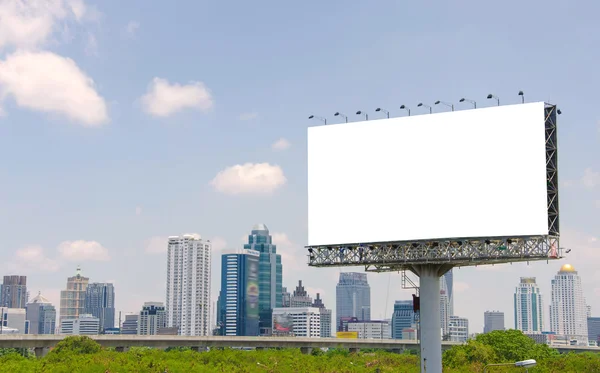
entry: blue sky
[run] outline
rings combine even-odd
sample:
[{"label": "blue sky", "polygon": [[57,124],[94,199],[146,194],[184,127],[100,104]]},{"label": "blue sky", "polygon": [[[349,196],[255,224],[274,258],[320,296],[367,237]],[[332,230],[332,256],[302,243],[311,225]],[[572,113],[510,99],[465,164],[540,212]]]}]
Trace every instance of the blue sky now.
[{"label": "blue sky", "polygon": [[[375,117],[379,105],[395,115],[405,115],[397,108],[403,103],[417,112],[416,103],[443,100],[457,103],[460,96],[475,99],[480,107],[494,104],[484,97],[494,92],[503,104],[518,103],[517,91],[524,89],[526,100],[556,102],[563,112],[559,129],[560,157],[562,245],[574,249],[565,261],[456,270],[455,313],[471,319],[471,331],[481,331],[485,309],[505,310],[507,326],[512,325],[512,293],[521,275],[537,276],[549,304],[550,278],[566,260],[572,263],[583,278],[585,294],[596,316],[600,310],[600,272],[595,264],[600,254],[600,115],[596,112],[600,31],[595,15],[600,9],[596,2],[510,1],[494,4],[476,1],[433,2],[416,4],[391,1],[367,2],[223,2],[181,1],[169,2],[61,0],[45,6],[38,0],[0,1],[0,68],[0,198],[1,274],[26,274],[32,295],[40,290],[57,304],[60,290],[79,263],[92,281],[115,281],[118,310],[136,312],[144,301],[164,301],[165,257],[160,248],[165,236],[194,232],[214,241],[213,298],[217,298],[219,249],[238,248],[254,223],[265,222],[274,233],[284,260],[284,286],[293,287],[300,278],[313,291],[320,290],[327,305],[334,308],[335,283],[339,270],[310,269],[303,264],[307,233],[306,194],[306,131],[309,114],[325,116],[333,123],[336,110],[350,115],[360,109]],[[373,289],[373,316],[389,316],[394,299],[409,299],[410,293],[399,289],[399,275],[368,275]],[[238,173],[222,173],[217,186],[210,183],[222,171],[236,165],[247,165],[241,169],[265,175],[260,181]]]}]

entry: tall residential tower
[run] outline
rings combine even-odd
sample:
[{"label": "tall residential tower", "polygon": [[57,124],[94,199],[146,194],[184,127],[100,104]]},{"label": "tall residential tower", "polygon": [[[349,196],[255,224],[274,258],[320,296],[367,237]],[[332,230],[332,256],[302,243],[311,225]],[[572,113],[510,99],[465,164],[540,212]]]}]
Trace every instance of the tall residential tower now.
[{"label": "tall residential tower", "polygon": [[252,229],[251,233],[248,237],[248,243],[244,245],[244,249],[257,251],[260,253],[259,258],[259,326],[261,335],[270,335],[272,331],[272,309],[283,306],[282,295],[283,295],[282,282],[282,269],[281,256],[277,254],[276,247],[272,242],[272,238],[266,225],[264,224],[257,224]]},{"label": "tall residential tower", "polygon": [[61,291],[60,306],[60,324],[62,327],[62,321],[69,319],[76,319],[85,313],[85,298],[87,287],[89,282],[89,278],[81,276],[81,268],[77,266],[76,275],[68,278],[67,283],[66,290]]},{"label": "tall residential tower", "polygon": [[573,266],[565,263],[555,277],[551,282],[552,289],[550,309],[550,325],[551,331],[559,335],[566,336],[573,340],[577,340],[580,345],[587,345],[588,341],[587,314],[587,309],[584,298],[581,280]]},{"label": "tall residential tower", "polygon": [[207,336],[211,334],[210,325],[210,313],[211,263],[211,241],[203,241],[199,235],[191,235],[187,234],[180,236],[171,236],[168,240],[167,267],[167,283],[166,298],[167,320],[167,327],[178,327],[178,335],[189,336]]},{"label": "tall residential tower", "polygon": [[514,296],[514,311],[515,329],[519,330],[525,333],[541,333],[543,330],[543,308],[542,297],[539,286],[536,283],[535,277],[521,277],[520,282],[516,289]]}]

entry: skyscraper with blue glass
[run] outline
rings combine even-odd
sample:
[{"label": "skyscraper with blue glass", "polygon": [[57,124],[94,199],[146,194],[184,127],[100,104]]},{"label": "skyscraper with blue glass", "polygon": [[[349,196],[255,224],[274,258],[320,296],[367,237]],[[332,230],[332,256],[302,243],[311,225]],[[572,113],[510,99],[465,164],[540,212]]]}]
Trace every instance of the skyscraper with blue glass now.
[{"label": "skyscraper with blue glass", "polygon": [[272,238],[266,225],[264,224],[256,224],[248,237],[248,243],[244,245],[244,249],[249,250],[254,250],[259,252],[259,269],[258,273],[259,293],[259,326],[261,335],[270,335],[272,326],[272,309],[278,307],[282,307],[282,268],[281,257],[276,251],[276,246],[272,242]]}]

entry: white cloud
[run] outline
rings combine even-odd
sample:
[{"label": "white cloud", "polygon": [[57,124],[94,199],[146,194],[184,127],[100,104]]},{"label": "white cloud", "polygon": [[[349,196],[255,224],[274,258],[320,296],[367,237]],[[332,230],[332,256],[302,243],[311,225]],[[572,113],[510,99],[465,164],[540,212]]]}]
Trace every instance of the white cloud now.
[{"label": "white cloud", "polygon": [[213,255],[220,254],[227,247],[227,243],[225,239],[217,236],[218,237],[213,237],[211,240]]},{"label": "white cloud", "polygon": [[75,241],[65,241],[59,244],[58,250],[62,258],[69,261],[106,261],[110,259],[108,250],[99,243],[95,241],[90,241],[79,240]]},{"label": "white cloud", "polygon": [[467,291],[470,287],[470,286],[468,283],[459,281],[454,281],[453,287],[453,291],[457,293],[463,293]]},{"label": "white cloud", "polygon": [[51,1],[43,0],[2,0],[0,4],[0,49],[9,46],[21,48],[32,48],[40,45],[44,43],[49,39],[59,22],[74,20],[79,22],[82,21],[87,12],[87,8],[83,0],[55,0]]},{"label": "white cloud", "polygon": [[141,99],[145,111],[153,116],[164,117],[185,109],[194,109],[206,112],[213,107],[213,100],[210,92],[202,82],[191,82],[186,85],[181,85],[177,83],[171,84],[165,79],[155,77],[149,86],[148,91]]},{"label": "white cloud", "polygon": [[289,238],[286,233],[276,232],[275,232],[271,234],[273,244],[277,245],[278,249],[281,248],[289,249],[294,247],[294,245]]},{"label": "white cloud", "polygon": [[141,206],[137,206],[135,209],[135,213],[138,217],[139,216],[142,214],[143,210]]},{"label": "white cloud", "polygon": [[246,112],[248,113],[243,113],[239,115],[238,119],[244,121],[256,119],[258,117],[258,113],[256,112]]},{"label": "white cloud", "polygon": [[140,23],[132,20],[127,24],[126,29],[127,34],[131,37],[134,37],[140,27]]},{"label": "white cloud", "polygon": [[587,188],[593,188],[599,185],[600,185],[600,172],[595,171],[590,168],[586,168],[584,171],[584,175],[581,179],[582,184]]},{"label": "white cloud", "polygon": [[21,107],[44,112],[60,114],[87,127],[91,127],[100,125],[108,120],[107,106],[104,100],[96,91],[93,80],[86,75],[76,64],[72,59],[62,57],[50,52],[28,52],[20,51],[7,56],[5,60],[0,62],[0,102],[8,97],[13,97],[17,105]]},{"label": "white cloud", "polygon": [[18,269],[25,271],[55,272],[59,270],[60,266],[59,262],[53,259],[48,258],[45,254],[43,247],[36,245],[29,246],[23,247],[15,251],[13,260],[10,261],[8,266],[11,270]]},{"label": "white cloud", "polygon": [[89,33],[87,37],[87,39],[85,49],[85,53],[90,56],[98,56],[98,43],[96,38],[94,34],[90,33]]},{"label": "white cloud", "polygon": [[145,251],[148,253],[155,254],[162,253],[166,253],[168,248],[168,236],[155,236],[145,241]]},{"label": "white cloud", "polygon": [[290,142],[286,139],[285,138],[281,138],[274,142],[271,146],[273,150],[278,151],[282,151],[287,149],[291,146]]},{"label": "white cloud", "polygon": [[220,171],[210,183],[219,192],[232,195],[247,194],[270,194],[284,185],[287,181],[282,169],[278,166],[267,163],[247,163],[245,164],[232,166]]}]

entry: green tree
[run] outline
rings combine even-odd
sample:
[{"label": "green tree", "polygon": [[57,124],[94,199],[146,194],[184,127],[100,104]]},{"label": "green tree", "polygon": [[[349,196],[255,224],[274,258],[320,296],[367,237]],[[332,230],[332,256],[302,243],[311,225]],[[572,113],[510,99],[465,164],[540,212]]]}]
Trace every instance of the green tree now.
[{"label": "green tree", "polygon": [[85,336],[71,336],[66,338],[65,338],[58,343],[50,353],[53,354],[65,354],[67,353],[72,355],[89,354],[95,354],[100,352],[103,348],[98,343],[89,337]]}]

